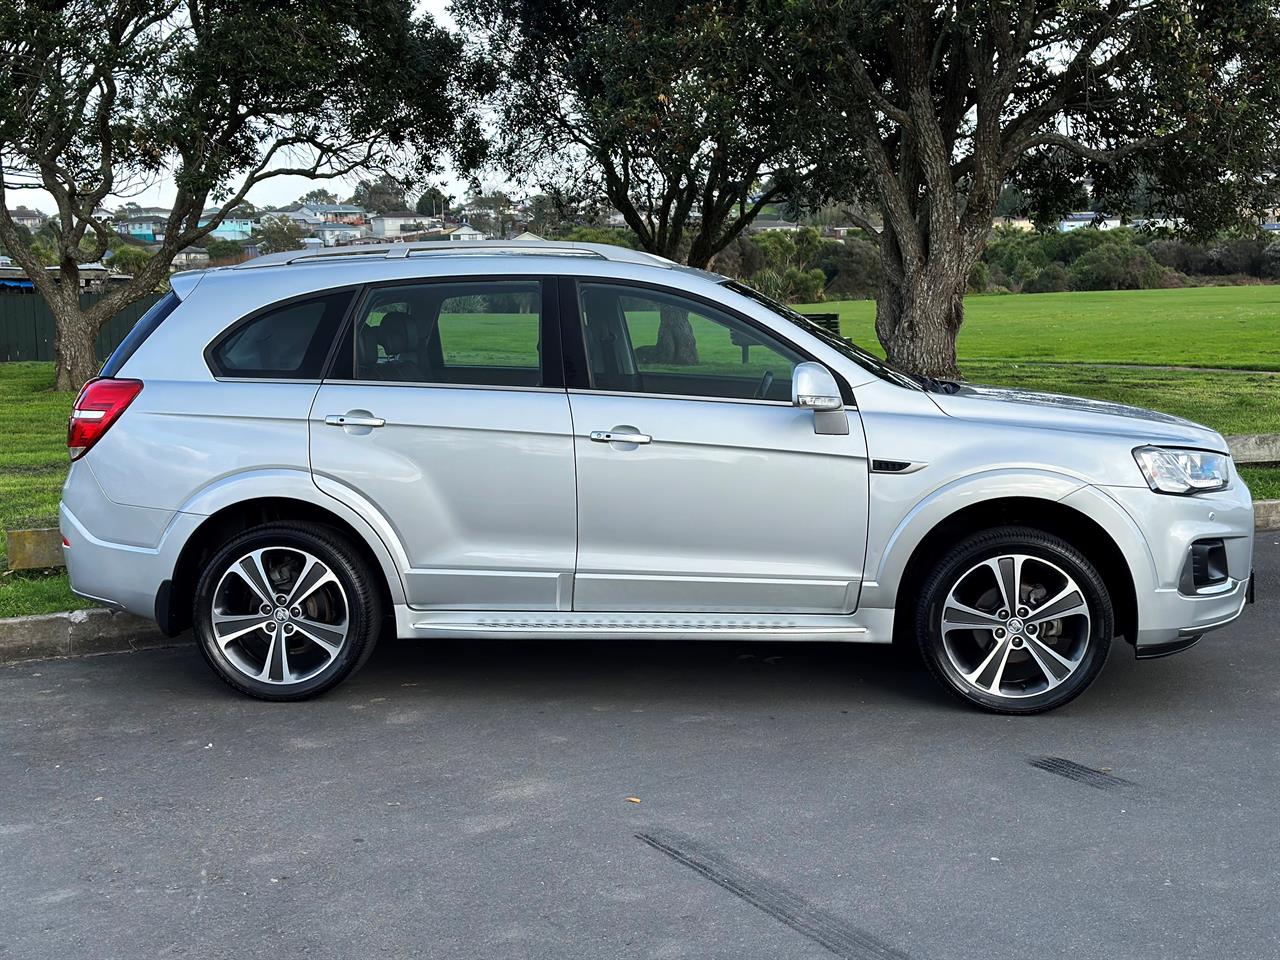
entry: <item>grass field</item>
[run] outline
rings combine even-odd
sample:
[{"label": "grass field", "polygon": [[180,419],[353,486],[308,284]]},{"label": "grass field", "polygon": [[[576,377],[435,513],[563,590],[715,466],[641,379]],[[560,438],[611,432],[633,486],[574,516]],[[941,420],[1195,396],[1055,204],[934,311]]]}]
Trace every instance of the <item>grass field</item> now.
[{"label": "grass field", "polygon": [[[1192,366],[1280,371],[1280,285],[1156,290],[1080,292],[967,297],[966,318],[957,346],[962,360],[1056,361],[1062,362]],[[799,305],[800,312],[834,312],[840,314],[843,332],[868,349],[878,349],[874,328],[874,303],[868,300]]]},{"label": "grass field", "polygon": [[[1158,369],[1159,365],[1280,371],[1280,286],[973,297],[966,302],[967,318],[959,342],[962,371],[972,381],[1087,396],[1153,408],[1204,423],[1226,434],[1280,432],[1280,377],[1245,373]],[[52,367],[47,363],[0,363],[0,528],[55,526],[61,484],[66,473],[65,422],[73,396],[52,391]],[[0,617],[72,609],[89,605],[70,593],[64,574],[8,574],[4,546],[0,542]],[[838,312],[844,333],[868,349],[881,353],[873,331],[874,305],[866,300],[802,305],[802,312]],[[739,349],[719,332],[698,330],[699,348],[705,358],[735,374],[743,373]],[[1256,499],[1280,499],[1280,467],[1241,469]],[[458,359],[468,362],[502,362],[499,357],[461,351]],[[657,327],[656,315],[635,326],[638,340]],[[533,355],[532,342],[513,355]]]}]

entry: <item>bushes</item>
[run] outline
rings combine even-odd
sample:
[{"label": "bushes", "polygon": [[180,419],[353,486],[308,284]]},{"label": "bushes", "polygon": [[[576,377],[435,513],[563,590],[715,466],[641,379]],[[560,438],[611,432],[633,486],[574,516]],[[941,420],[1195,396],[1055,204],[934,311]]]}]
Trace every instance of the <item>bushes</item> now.
[{"label": "bushes", "polygon": [[1109,243],[1097,245],[1077,259],[1068,270],[1071,288],[1077,290],[1104,290],[1145,289],[1163,286],[1167,269],[1156,262],[1146,250],[1131,244]]},{"label": "bushes", "polygon": [[1022,292],[1033,293],[1063,292],[1071,289],[1070,277],[1066,268],[1060,263],[1055,262],[1048,265],[1022,287]]}]

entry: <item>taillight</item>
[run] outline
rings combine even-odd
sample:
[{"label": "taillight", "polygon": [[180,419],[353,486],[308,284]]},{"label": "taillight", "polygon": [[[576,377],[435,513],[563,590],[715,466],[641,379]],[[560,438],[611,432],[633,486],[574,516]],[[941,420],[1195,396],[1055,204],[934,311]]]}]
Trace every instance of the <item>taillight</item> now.
[{"label": "taillight", "polygon": [[142,390],[144,384],[136,379],[94,379],[85,384],[75,402],[68,424],[68,449],[72,461],[79,459],[99,440]]}]

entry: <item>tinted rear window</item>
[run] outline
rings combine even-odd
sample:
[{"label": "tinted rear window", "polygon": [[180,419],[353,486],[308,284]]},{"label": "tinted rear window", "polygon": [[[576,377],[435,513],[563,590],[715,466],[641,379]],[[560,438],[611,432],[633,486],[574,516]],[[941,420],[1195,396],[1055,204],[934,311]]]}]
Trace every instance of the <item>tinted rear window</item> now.
[{"label": "tinted rear window", "polygon": [[352,291],[346,290],[294,301],[266,309],[238,324],[209,350],[208,359],[214,374],[221,377],[278,379],[318,379],[322,377],[325,362],[352,295]]},{"label": "tinted rear window", "polygon": [[176,308],[181,301],[174,292],[170,291],[152,306],[135,324],[105,362],[100,372],[101,377],[114,377],[142,344]]}]

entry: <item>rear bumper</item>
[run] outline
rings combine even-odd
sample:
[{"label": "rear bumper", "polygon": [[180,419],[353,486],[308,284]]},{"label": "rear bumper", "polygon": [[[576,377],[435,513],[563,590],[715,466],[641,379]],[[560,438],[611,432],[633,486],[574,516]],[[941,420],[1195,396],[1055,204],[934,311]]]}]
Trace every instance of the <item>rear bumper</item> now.
[{"label": "rear bumper", "polygon": [[108,541],[94,536],[64,502],[60,507],[59,526],[65,540],[64,554],[72,591],[112,608],[124,610],[154,621],[157,616],[156,603],[161,587],[172,575],[182,546],[203,517],[191,514],[175,513],[156,546],[147,547]]}]

